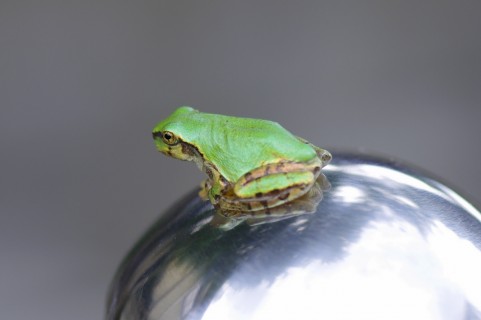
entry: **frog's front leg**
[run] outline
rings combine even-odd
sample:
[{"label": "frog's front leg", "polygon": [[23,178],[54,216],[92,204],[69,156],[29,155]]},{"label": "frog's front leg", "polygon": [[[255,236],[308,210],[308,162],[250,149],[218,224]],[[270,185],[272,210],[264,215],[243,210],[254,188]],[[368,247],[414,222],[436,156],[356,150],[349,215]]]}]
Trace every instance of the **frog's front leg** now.
[{"label": "frog's front leg", "polygon": [[[216,171],[212,170],[209,175],[209,178],[205,180],[203,182],[201,185],[201,189],[199,195],[202,199],[207,200],[208,198],[213,205],[217,206],[219,201],[223,197],[225,193],[232,189],[232,185],[223,177]],[[210,178],[212,176],[213,179]]]},{"label": "frog's front leg", "polygon": [[322,164],[320,160],[316,158],[311,162],[307,163],[289,162],[282,162],[273,164],[269,164],[255,169],[245,174],[236,182],[231,191],[219,199],[219,205],[222,209],[231,210],[240,210],[255,211],[274,207],[298,198],[308,192],[315,182],[320,170]]},{"label": "frog's front leg", "polygon": [[217,203],[221,193],[221,185],[219,184],[212,183],[211,179],[206,179],[201,182],[200,186],[200,190],[198,194],[201,199],[205,201],[206,200],[210,200],[211,203],[215,205]]},{"label": "frog's front leg", "polygon": [[231,188],[231,185],[219,172],[210,162],[204,162],[203,165],[202,170],[207,174],[208,178],[203,181],[200,186],[199,196],[204,200],[210,200],[211,203],[215,205],[217,204],[219,199],[225,191]]}]

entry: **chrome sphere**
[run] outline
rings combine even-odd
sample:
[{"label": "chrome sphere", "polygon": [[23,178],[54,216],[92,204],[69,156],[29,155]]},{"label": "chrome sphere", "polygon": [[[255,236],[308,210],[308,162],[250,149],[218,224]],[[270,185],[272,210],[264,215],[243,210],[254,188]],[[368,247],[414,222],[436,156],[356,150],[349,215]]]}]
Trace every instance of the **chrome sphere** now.
[{"label": "chrome sphere", "polygon": [[114,278],[109,292],[106,319],[416,319],[481,319],[481,213],[450,188],[421,172],[394,162],[359,155],[335,154],[332,163],[323,170],[331,185],[314,213],[298,214],[282,219],[219,223],[219,217],[210,204],[199,199],[196,191],[189,194],[161,216],[124,259]]}]

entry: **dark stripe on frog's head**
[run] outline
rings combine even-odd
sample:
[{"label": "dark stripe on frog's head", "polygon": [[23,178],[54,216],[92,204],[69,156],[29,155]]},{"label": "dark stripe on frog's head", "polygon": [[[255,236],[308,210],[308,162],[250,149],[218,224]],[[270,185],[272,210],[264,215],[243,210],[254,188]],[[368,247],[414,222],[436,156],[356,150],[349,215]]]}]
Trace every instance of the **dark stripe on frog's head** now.
[{"label": "dark stripe on frog's head", "polygon": [[185,142],[178,138],[178,142],[174,145],[168,145],[169,155],[177,159],[191,161],[197,156],[203,157],[202,156],[199,152],[198,154],[195,148],[194,150],[191,145]]},{"label": "dark stripe on frog's head", "polygon": [[184,155],[195,156],[195,154],[192,149],[192,147],[187,144],[188,143],[182,142],[180,143],[181,147],[181,151]]},{"label": "dark stripe on frog's head", "polygon": [[158,132],[153,131],[155,132],[152,132],[153,139],[155,140],[157,138],[162,139],[162,132],[158,131]]},{"label": "dark stripe on frog's head", "polygon": [[189,144],[185,142],[179,137],[175,136],[175,143],[171,143],[169,144],[164,141],[163,136],[165,134],[164,131],[153,131],[152,135],[155,141],[158,151],[159,151],[167,155],[177,159],[191,161],[189,160],[194,160],[195,155],[202,156],[199,152],[197,155],[195,149]]}]

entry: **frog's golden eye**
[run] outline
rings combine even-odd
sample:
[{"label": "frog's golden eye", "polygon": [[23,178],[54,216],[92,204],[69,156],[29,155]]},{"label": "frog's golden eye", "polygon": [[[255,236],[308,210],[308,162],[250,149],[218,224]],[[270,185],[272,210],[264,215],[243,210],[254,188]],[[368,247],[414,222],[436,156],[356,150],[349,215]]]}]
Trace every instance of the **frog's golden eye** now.
[{"label": "frog's golden eye", "polygon": [[177,137],[171,132],[169,131],[163,131],[162,134],[162,138],[165,143],[169,145],[175,145],[178,141]]}]

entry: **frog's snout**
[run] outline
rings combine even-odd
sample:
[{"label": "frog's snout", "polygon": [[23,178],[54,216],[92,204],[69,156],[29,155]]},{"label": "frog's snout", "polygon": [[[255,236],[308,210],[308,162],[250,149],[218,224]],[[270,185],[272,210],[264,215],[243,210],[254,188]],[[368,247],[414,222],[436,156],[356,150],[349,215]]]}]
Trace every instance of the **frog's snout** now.
[{"label": "frog's snout", "polygon": [[167,147],[164,142],[163,144],[162,137],[162,136],[160,132],[154,132],[152,133],[155,144],[158,151],[164,153],[165,155],[168,149]]},{"label": "frog's snout", "polygon": [[162,137],[162,132],[152,132],[152,136],[154,140],[161,139]]}]

